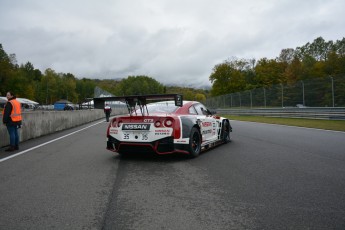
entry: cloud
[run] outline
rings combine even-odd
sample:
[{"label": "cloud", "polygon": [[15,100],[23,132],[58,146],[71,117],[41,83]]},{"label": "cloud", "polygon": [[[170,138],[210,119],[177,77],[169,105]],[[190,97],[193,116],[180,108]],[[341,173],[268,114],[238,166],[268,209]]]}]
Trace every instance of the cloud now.
[{"label": "cloud", "polygon": [[341,12],[345,7],[345,2],[340,0],[321,1],[269,0],[258,1],[250,0],[183,0],[120,0],[88,1],[76,0],[72,1],[60,0],[41,1],[37,0],[2,0],[0,4],[0,41],[7,53],[15,53],[19,63],[31,62],[36,67],[43,71],[47,68],[51,68],[58,72],[71,73],[80,78],[124,78],[130,75],[149,75],[164,84],[182,84],[186,85],[209,84],[208,78],[214,66],[231,57],[246,58],[276,58],[282,49],[301,46],[321,36],[326,40],[338,40],[344,37],[345,20]]}]

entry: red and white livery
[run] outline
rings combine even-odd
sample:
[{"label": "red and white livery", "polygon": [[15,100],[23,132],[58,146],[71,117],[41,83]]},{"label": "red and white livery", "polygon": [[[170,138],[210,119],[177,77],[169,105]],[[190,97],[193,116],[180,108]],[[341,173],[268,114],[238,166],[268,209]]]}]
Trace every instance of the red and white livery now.
[{"label": "red and white livery", "polygon": [[161,95],[145,95],[135,96],[113,97],[94,98],[94,102],[95,108],[103,108],[105,103],[111,101],[124,101],[128,107],[129,114],[116,116],[110,121],[107,131],[107,149],[111,151],[117,152],[122,155],[128,153],[143,153],[152,152],[158,154],[165,154],[180,153],[187,154],[192,157],[196,157],[204,150],[222,143],[226,143],[230,142],[230,133],[232,130],[229,119],[218,116],[208,110],[202,103],[195,101],[183,101],[182,95],[176,94],[163,94]]}]

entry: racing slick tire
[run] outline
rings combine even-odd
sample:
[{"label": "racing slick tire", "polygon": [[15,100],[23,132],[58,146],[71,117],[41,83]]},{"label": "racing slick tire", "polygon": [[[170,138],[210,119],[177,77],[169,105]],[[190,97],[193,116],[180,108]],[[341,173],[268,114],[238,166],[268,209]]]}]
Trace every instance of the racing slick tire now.
[{"label": "racing slick tire", "polygon": [[230,136],[231,129],[230,122],[228,120],[224,120],[222,126],[222,135],[221,135],[223,143],[229,143],[231,141]]},{"label": "racing slick tire", "polygon": [[189,145],[189,149],[190,157],[193,158],[197,157],[200,154],[201,150],[201,137],[199,129],[198,129],[195,127],[194,126],[191,130],[190,134]]}]

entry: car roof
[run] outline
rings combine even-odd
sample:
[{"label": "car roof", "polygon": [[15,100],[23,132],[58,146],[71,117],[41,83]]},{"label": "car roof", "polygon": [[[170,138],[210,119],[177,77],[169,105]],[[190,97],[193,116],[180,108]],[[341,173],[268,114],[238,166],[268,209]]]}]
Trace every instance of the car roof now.
[{"label": "car roof", "polygon": [[[189,114],[189,110],[190,106],[196,104],[201,103],[196,101],[191,101],[183,100],[183,105],[182,107],[178,107],[174,112],[171,113],[176,114]],[[151,105],[160,105],[164,104],[175,105],[174,102],[175,101],[157,101],[159,102],[154,102],[147,104],[148,106]]]}]

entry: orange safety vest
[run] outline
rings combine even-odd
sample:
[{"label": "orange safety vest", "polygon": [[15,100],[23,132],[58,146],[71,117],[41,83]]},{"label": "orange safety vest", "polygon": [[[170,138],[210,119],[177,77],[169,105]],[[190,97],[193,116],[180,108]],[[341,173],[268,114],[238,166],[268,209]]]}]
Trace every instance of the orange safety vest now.
[{"label": "orange safety vest", "polygon": [[[15,99],[8,101],[9,102],[12,104],[12,110],[10,116],[13,122],[23,121],[22,120],[21,110],[21,106],[20,102],[19,102]],[[5,110],[1,113],[4,115]]]}]

